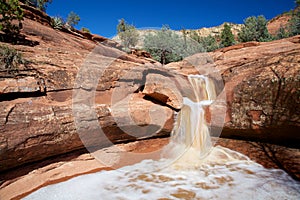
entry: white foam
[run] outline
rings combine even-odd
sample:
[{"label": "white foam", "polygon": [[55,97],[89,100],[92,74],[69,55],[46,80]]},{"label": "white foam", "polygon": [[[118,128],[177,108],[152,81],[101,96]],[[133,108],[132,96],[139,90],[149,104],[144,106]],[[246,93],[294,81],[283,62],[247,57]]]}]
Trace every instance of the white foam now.
[{"label": "white foam", "polygon": [[[195,165],[187,163],[184,167],[182,162],[178,162],[182,164],[175,164],[157,172],[146,173],[164,164],[165,160],[156,161],[146,160],[140,163],[126,167],[122,170],[107,171],[76,177],[68,181],[45,187],[31,194],[23,199],[30,200],[53,199],[57,200],[74,199],[106,200],[117,199],[121,200],[162,199],[194,199],[230,199],[234,200],[247,199],[281,199],[296,200],[300,199],[300,184],[293,180],[283,170],[266,169],[260,165],[251,161],[245,156],[225,148],[215,147],[208,157]],[[186,166],[194,166],[193,168]]]}]

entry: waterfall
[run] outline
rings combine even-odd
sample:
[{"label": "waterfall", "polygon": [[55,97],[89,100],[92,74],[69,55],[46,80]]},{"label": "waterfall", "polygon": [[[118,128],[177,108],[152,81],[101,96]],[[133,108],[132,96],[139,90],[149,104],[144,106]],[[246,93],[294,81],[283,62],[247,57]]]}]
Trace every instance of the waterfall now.
[{"label": "waterfall", "polygon": [[211,139],[208,125],[205,118],[205,107],[208,107],[215,100],[217,96],[213,82],[211,79],[202,75],[191,75],[187,77],[189,81],[193,90],[193,96],[194,101],[187,97],[183,97],[183,106],[181,110],[178,114],[171,136],[170,144],[164,149],[163,157],[168,157],[174,159],[179,155],[181,158],[176,159],[176,165],[188,163],[190,167],[195,161],[199,161],[209,154],[212,147]]}]

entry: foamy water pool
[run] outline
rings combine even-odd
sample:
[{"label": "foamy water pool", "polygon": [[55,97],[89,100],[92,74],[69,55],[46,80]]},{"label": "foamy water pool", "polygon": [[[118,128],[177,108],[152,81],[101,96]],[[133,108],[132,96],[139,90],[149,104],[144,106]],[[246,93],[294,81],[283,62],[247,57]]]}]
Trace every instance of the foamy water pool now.
[{"label": "foamy water pool", "polygon": [[159,161],[145,160],[140,163],[130,166],[124,167],[118,170],[108,171],[104,171],[92,174],[77,177],[64,182],[44,187],[24,198],[26,200],[30,200],[53,199],[57,200],[74,199],[109,200],[114,199],[118,200],[181,199],[230,199],[234,200],[249,199],[258,199],[269,200],[274,199],[300,200],[300,184],[292,179],[283,170],[266,169],[262,166],[250,160],[245,156],[238,153],[222,147],[216,147],[206,159],[192,163],[188,163],[184,160],[180,160],[172,165],[157,171],[149,172],[158,169],[168,161],[163,159]]}]

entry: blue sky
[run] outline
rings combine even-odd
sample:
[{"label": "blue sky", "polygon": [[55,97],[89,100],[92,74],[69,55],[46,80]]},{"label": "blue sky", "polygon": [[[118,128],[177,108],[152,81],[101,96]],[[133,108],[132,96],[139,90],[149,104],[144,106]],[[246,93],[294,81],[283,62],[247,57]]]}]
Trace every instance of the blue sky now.
[{"label": "blue sky", "polygon": [[268,20],[283,12],[291,10],[295,5],[294,0],[252,0],[250,1],[240,0],[155,0],[146,1],[140,0],[116,0],[112,1],[94,0],[53,0],[52,4],[48,4],[47,13],[51,16],[59,16],[66,18],[69,12],[73,11],[81,17],[81,22],[75,27],[79,29],[83,27],[89,28],[92,33],[98,34],[110,38],[116,34],[116,26],[119,19],[123,18],[129,23],[134,25],[138,28],[154,27],[158,28],[167,23],[173,30],[179,30],[183,28],[190,29],[197,29],[203,27],[209,27],[219,25],[225,22],[242,23],[246,17],[256,15],[264,15]]}]

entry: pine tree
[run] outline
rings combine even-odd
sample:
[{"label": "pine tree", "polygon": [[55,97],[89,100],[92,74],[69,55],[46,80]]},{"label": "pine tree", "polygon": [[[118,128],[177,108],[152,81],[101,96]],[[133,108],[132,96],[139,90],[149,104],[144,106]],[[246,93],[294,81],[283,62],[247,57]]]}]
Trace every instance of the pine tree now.
[{"label": "pine tree", "polygon": [[272,40],[272,38],[268,31],[267,26],[267,21],[265,17],[261,15],[262,16],[254,17],[256,16],[248,17],[244,22],[244,26],[241,30],[238,35],[239,39],[239,41],[243,42],[254,41],[260,41],[258,42],[268,41]]},{"label": "pine tree", "polygon": [[231,27],[226,23],[225,22],[224,28],[221,33],[221,45],[222,47],[226,47],[231,46],[235,44],[235,41],[234,36],[231,30]]}]

